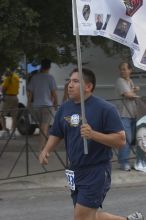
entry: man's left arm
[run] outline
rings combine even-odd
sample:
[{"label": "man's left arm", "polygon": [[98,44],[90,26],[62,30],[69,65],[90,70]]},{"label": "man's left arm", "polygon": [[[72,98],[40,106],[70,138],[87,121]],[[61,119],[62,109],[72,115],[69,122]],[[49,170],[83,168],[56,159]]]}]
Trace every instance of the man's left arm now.
[{"label": "man's left arm", "polygon": [[5,78],[4,82],[2,84],[2,93],[6,93],[5,92],[7,89],[9,82],[8,78]]},{"label": "man's left arm", "polygon": [[53,76],[51,74],[50,76],[50,88],[51,96],[51,100],[55,109],[56,111],[57,109],[58,103],[57,88],[56,82]]},{"label": "man's left arm", "polygon": [[126,143],[126,138],[124,130],[122,130],[118,132],[114,133],[106,134],[93,130],[89,124],[83,124],[81,127],[81,136],[86,138],[89,139],[94,140],[92,141],[98,142],[105,145],[110,147],[114,147],[119,149],[123,147]]},{"label": "man's left arm", "polygon": [[56,110],[57,110],[58,102],[58,98],[56,90],[52,90],[51,92],[51,96],[53,104],[53,106],[55,109]]}]

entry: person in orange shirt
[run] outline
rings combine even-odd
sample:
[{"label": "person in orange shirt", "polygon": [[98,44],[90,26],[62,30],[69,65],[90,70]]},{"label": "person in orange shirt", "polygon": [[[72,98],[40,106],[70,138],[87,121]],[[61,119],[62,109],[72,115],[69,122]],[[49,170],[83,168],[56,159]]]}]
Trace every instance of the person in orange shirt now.
[{"label": "person in orange shirt", "polygon": [[15,73],[15,69],[9,70],[11,69],[7,69],[6,71],[4,80],[2,84],[2,92],[4,96],[4,100],[2,104],[2,110],[0,114],[1,120],[1,122],[3,130],[8,132],[8,130],[6,126],[5,116],[8,114],[10,114],[12,118],[12,123],[10,131],[14,133],[16,126],[17,109],[18,107],[18,99],[17,97],[19,89],[19,78],[17,74]]}]

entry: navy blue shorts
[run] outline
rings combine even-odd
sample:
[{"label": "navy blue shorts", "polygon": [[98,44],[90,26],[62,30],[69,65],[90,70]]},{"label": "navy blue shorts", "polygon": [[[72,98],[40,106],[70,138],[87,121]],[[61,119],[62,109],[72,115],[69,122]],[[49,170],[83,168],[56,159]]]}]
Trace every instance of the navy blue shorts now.
[{"label": "navy blue shorts", "polygon": [[91,208],[97,208],[102,207],[102,204],[107,192],[110,188],[111,182],[111,165],[109,164],[101,164],[96,166],[83,169],[76,171],[75,172],[75,187],[76,185],[75,191],[71,191],[71,198],[72,196],[74,207],[76,204],[77,203],[81,205],[84,206]]}]

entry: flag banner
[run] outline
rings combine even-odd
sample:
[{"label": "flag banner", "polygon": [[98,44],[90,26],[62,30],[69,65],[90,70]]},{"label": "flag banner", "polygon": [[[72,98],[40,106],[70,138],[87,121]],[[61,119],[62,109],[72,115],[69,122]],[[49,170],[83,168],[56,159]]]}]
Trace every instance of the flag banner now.
[{"label": "flag banner", "polygon": [[[102,36],[110,39],[120,43],[131,48],[132,55],[132,59],[135,66],[141,69],[146,70],[146,0],[117,0],[119,1],[111,0],[76,0],[77,8],[77,17],[78,21],[79,35]],[[74,13],[73,16],[73,31],[75,35],[76,28],[75,30]]]},{"label": "flag banner", "polygon": [[142,99],[137,99],[137,114],[136,131],[136,149],[135,153],[136,155],[136,159],[134,167],[136,170],[146,172],[146,99],[144,98],[140,98]]}]

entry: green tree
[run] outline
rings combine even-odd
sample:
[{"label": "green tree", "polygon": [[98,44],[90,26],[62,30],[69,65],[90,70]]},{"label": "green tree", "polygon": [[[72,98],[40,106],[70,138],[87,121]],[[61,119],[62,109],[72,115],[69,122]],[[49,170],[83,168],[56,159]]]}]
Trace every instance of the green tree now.
[{"label": "green tree", "polygon": [[[14,66],[19,61],[21,56],[25,54],[28,60],[35,58],[40,60],[43,57],[50,57],[55,62],[59,64],[63,63],[66,64],[70,62],[74,62],[76,58],[76,45],[75,36],[73,35],[72,14],[72,0],[62,0],[58,1],[52,0],[20,0],[0,0],[0,69],[3,70],[7,66]],[[85,37],[81,36],[81,49],[90,46],[91,42],[95,45],[100,47],[104,50],[107,55],[112,56],[113,54],[121,52],[121,47],[125,54],[129,55],[129,50],[117,43],[112,42],[104,38],[98,37]]]},{"label": "green tree", "polygon": [[7,66],[13,66],[17,63],[20,58],[20,55],[25,52],[27,41],[33,40],[34,36],[38,36],[36,30],[39,24],[39,14],[36,14],[38,13],[32,10],[34,9],[29,8],[24,0],[18,1],[20,0],[11,1],[13,0],[1,0],[0,3],[0,65],[1,69],[5,68]]},{"label": "green tree", "polygon": [[75,37],[73,36],[72,21],[72,5],[71,0],[63,0],[59,1],[47,0],[40,1],[30,0],[29,3],[29,7],[30,7],[39,14],[40,18],[40,23],[38,29],[39,35],[40,33],[40,38],[38,42],[37,41],[35,42],[36,52],[40,56],[51,56],[52,60],[58,63],[68,63],[72,61],[73,57],[72,52],[74,51],[75,45]]}]

